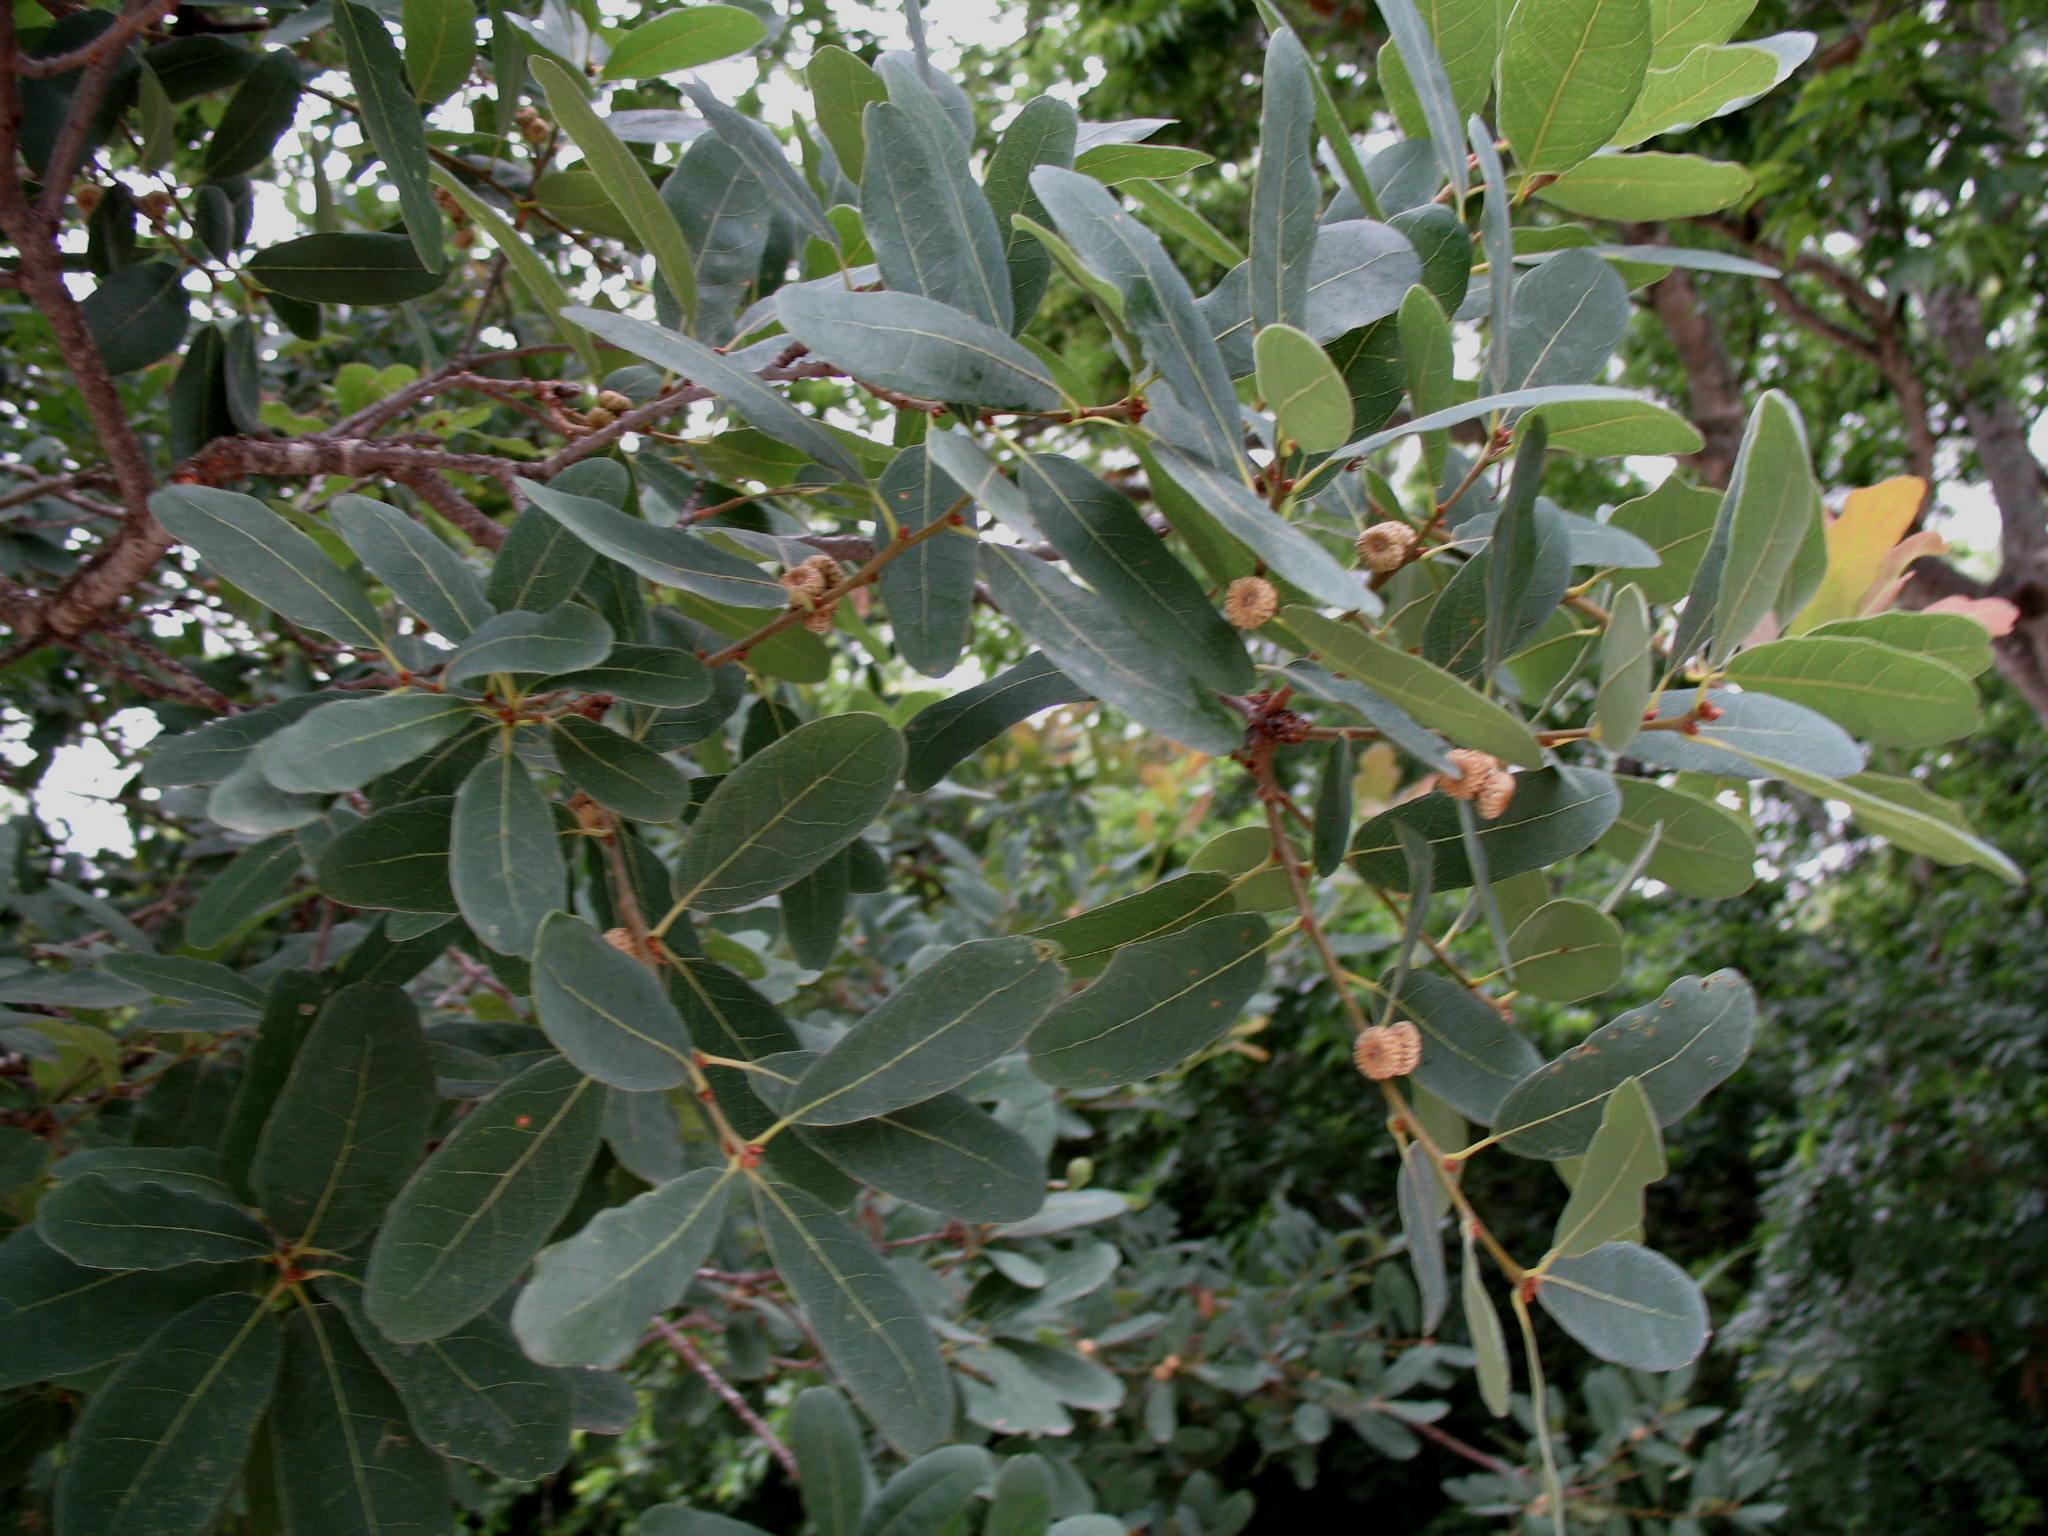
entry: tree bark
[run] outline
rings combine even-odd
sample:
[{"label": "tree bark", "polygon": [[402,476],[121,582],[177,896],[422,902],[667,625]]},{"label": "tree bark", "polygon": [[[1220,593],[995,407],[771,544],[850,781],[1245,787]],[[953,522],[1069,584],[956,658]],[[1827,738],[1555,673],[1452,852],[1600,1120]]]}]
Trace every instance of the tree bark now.
[{"label": "tree bark", "polygon": [[1955,380],[1954,394],[2000,514],[2000,570],[1987,584],[1933,561],[1919,564],[1905,598],[1916,607],[1949,595],[2003,597],[2015,605],[2019,615],[2011,633],[1997,641],[1994,652],[1999,670],[2044,721],[2048,721],[2048,477],[2029,446],[2027,426],[2002,383],[1976,296],[1965,287],[1949,286],[1927,291],[1921,303],[1929,332]]},{"label": "tree bark", "polygon": [[[1718,324],[1706,308],[1688,271],[1676,268],[1649,289],[1649,301],[1679,355],[1687,376],[1689,416],[1705,438],[1705,446],[1688,460],[1702,481],[1715,487],[1725,487],[1732,471],[1746,421],[1741,381],[1723,343]],[[1634,243],[1668,243],[1668,234],[1658,226],[1626,225],[1627,237]]]}]

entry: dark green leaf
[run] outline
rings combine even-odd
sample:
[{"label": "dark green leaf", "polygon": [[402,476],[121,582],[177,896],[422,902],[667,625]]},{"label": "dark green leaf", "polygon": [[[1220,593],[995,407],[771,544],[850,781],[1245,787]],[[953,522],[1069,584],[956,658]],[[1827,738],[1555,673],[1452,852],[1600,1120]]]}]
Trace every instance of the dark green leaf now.
[{"label": "dark green leaf", "polygon": [[1033,521],[1064,559],[1108,601],[1131,628],[1167,648],[1196,680],[1220,691],[1241,693],[1251,690],[1255,679],[1240,638],[1221,617],[1195,580],[1128,500],[1076,461],[1054,454],[1026,454],[1016,464]]},{"label": "dark green leaf", "polygon": [[638,160],[591,105],[583,85],[553,59],[535,57],[528,67],[546,94],[550,111],[584,156],[584,163],[650,256],[682,311],[686,325],[694,321],[697,301],[694,260],[679,226]]},{"label": "dark green leaf", "polygon": [[805,1073],[790,1096],[793,1120],[806,1125],[842,1125],[917,1103],[951,1088],[1017,1046],[1054,1001],[1066,979],[1048,944],[1022,936],[974,941],[958,946],[917,972],[868,1013]]},{"label": "dark green leaf", "polygon": [[455,799],[451,796],[436,796],[395,805],[349,825],[324,844],[315,861],[315,880],[323,893],[344,905],[428,913],[449,913],[457,907],[449,873]]},{"label": "dark green leaf", "polygon": [[1526,767],[1538,767],[1543,760],[1542,750],[1526,726],[1501,705],[1485,698],[1447,672],[1353,626],[1330,620],[1305,607],[1289,606],[1282,615],[1289,628],[1316,651],[1324,664],[1362,683],[1426,725],[1441,731],[1455,743],[1480,749]]},{"label": "dark green leaf", "polygon": [[1411,972],[1397,989],[1398,1009],[1415,1023],[1424,1041],[1421,1059],[1413,1075],[1415,1082],[1465,1116],[1482,1123],[1490,1122],[1507,1091],[1541,1064],[1541,1058],[1533,1046],[1486,1000],[1445,976],[1425,971]]},{"label": "dark green leaf", "polygon": [[[1017,1221],[1036,1213],[1046,1198],[1043,1160],[1029,1142],[955,1092],[942,1094],[853,1124],[804,1128],[799,1133],[805,1142],[863,1184],[948,1217],[978,1224]],[[764,1058],[749,1080],[771,1108],[784,1111],[792,1101],[797,1080],[816,1058],[809,1052],[787,1052]]]},{"label": "dark green leaf", "polygon": [[433,195],[425,130],[398,50],[378,12],[353,0],[332,0],[333,27],[341,45],[356,98],[357,120],[396,189],[401,214],[421,266],[435,273],[444,266],[442,217]]},{"label": "dark green leaf", "polygon": [[1152,425],[1171,424],[1166,436],[1185,445],[1194,445],[1207,463],[1235,470],[1243,459],[1244,426],[1227,367],[1187,283],[1154,234],[1127,214],[1098,182],[1081,173],[1046,164],[1031,172],[1030,186],[1088,269],[1107,281],[1124,302],[1128,320],[1166,388],[1149,392],[1154,408]]},{"label": "dark green leaf", "polygon": [[839,932],[845,918],[849,893],[849,856],[853,847],[865,845],[857,841],[782,891],[779,900],[785,937],[798,964],[808,970],[820,970],[829,964],[838,946]]},{"label": "dark green leaf", "polygon": [[56,1528],[72,1536],[186,1536],[210,1528],[221,1510],[276,1386],[281,1352],[279,1331],[266,1298],[238,1293],[200,1300],[161,1328],[91,1399],[73,1431],[55,1497]]},{"label": "dark green leaf", "polygon": [[1626,286],[1608,262],[1586,250],[1566,250],[1521,276],[1514,285],[1512,309],[1506,336],[1505,391],[1587,383],[1601,377],[1628,324],[1629,304]]},{"label": "dark green leaf", "polygon": [[534,1358],[553,1365],[613,1366],[634,1353],[650,1319],[678,1304],[719,1234],[733,1185],[730,1169],[701,1169],[600,1213],[574,1237],[542,1250],[513,1311],[512,1323],[521,1343]]},{"label": "dark green leaf", "polygon": [[605,503],[522,480],[518,483],[538,507],[588,549],[616,561],[659,585],[676,588],[719,602],[751,609],[787,607],[790,593],[756,565],[716,545],[704,534],[679,528],[661,528],[614,509]]},{"label": "dark green leaf", "polygon": [[493,616],[480,625],[449,655],[444,667],[443,679],[450,686],[493,674],[542,674],[568,671],[598,664],[608,656],[612,643],[611,629],[595,611],[575,603],[567,603],[540,612],[521,608]]},{"label": "dark green leaf", "polygon": [[237,1274],[213,1265],[193,1265],[170,1269],[102,1269],[77,1264],[48,1244],[32,1225],[15,1232],[0,1244],[0,1388],[14,1388],[34,1381],[82,1374],[132,1352],[176,1314],[235,1281]]},{"label": "dark green leaf", "polygon": [[1687,977],[1673,983],[1658,1001],[1624,1013],[1516,1085],[1503,1099],[1493,1119],[1495,1139],[1516,1154],[1553,1161],[1583,1153],[1597,1132],[1607,1095],[1624,1080],[1638,1078],[1662,1126],[1672,1124],[1740,1066],[1748,1051],[1755,1024],[1754,998],[1747,983],[1735,971],[1723,970],[1704,978]]},{"label": "dark green leaf", "polygon": [[281,834],[244,849],[206,885],[186,917],[185,940],[195,947],[207,948],[224,943],[286,893],[303,862],[297,843],[290,834]]},{"label": "dark green leaf", "polygon": [[[248,63],[235,62],[241,80],[208,141],[201,164],[208,177],[227,177],[255,171],[269,156],[274,145],[294,119],[302,88],[298,61],[291,49],[267,49]],[[174,75],[163,82],[174,100],[181,99],[186,85]],[[172,47],[179,41],[199,42],[199,38],[173,40]]]},{"label": "dark green leaf", "polygon": [[1007,334],[966,313],[913,294],[791,286],[780,290],[777,310],[786,329],[815,355],[870,382],[926,397],[1003,410],[1052,410],[1060,404],[1060,391],[1047,366]]},{"label": "dark green leaf", "polygon": [[479,1464],[502,1477],[531,1482],[559,1469],[569,1454],[573,1390],[565,1374],[536,1364],[526,1356],[497,1308],[440,1338],[413,1345],[394,1344],[379,1333],[362,1312],[362,1291],[352,1276],[322,1282],[319,1292],[344,1314],[354,1338],[396,1391],[414,1431],[435,1453]]},{"label": "dark green leaf", "polygon": [[[1560,767],[1517,776],[1516,794],[1499,818],[1480,824],[1479,837],[1487,858],[1489,878],[1498,881],[1528,870],[1549,867],[1594,844],[1618,813],[1619,796],[1611,776],[1590,768]],[[1354,839],[1351,855],[1356,868],[1369,882],[1391,890],[1405,889],[1407,876],[1394,824],[1403,822],[1424,835],[1434,852],[1436,886],[1444,891],[1470,885],[1473,878],[1458,825],[1455,800],[1439,792],[1404,802],[1363,824]]]},{"label": "dark green leaf", "polygon": [[264,288],[287,298],[306,302],[372,306],[401,303],[436,291],[446,275],[422,266],[409,236],[382,233],[334,232],[309,234],[264,248],[249,259],[243,270]]},{"label": "dark green leaf", "polygon": [[100,1270],[167,1269],[190,1263],[221,1264],[269,1257],[274,1243],[262,1225],[224,1198],[158,1182],[119,1182],[97,1173],[68,1179],[39,1204],[37,1228],[50,1246],[77,1263]]},{"label": "dark green leaf", "polygon": [[103,963],[109,973],[149,990],[153,995],[191,1002],[207,1002],[221,1005],[231,1012],[251,1013],[261,1008],[265,999],[262,989],[233,970],[212,962],[177,955],[121,954],[109,956]]},{"label": "dark green leaf", "polygon": [[260,742],[255,754],[260,773],[276,787],[296,793],[335,793],[355,789],[416,759],[478,718],[471,700],[431,693],[388,693],[325,704]]},{"label": "dark green leaf", "polygon": [[145,367],[176,351],[184,339],[190,322],[189,300],[183,288],[180,268],[167,262],[151,261],[115,269],[81,302],[80,309],[108,372],[119,375]]},{"label": "dark green leaf", "polygon": [[790,1419],[790,1440],[798,1460],[799,1482],[804,1508],[819,1536],[858,1536],[859,1526],[872,1490],[867,1454],[859,1427],[840,1392],[828,1387],[809,1387],[798,1395]]},{"label": "dark green leaf", "polygon": [[1030,187],[1029,174],[1040,165],[1069,166],[1073,160],[1079,124],[1073,107],[1055,97],[1041,94],[1027,102],[1005,128],[987,163],[983,186],[1005,244],[1010,271],[1014,332],[1022,329],[1036,311],[1050,277],[1052,261],[1043,244],[1014,222],[1018,213],[1042,225],[1049,217]]},{"label": "dark green leaf", "polygon": [[1454,192],[1457,205],[1463,207],[1468,187],[1468,162],[1463,128],[1468,113],[1462,112],[1451,80],[1431,32],[1413,0],[1377,0],[1400,61],[1399,69],[1412,83],[1435,158]]},{"label": "dark green leaf", "polygon": [[485,1310],[511,1285],[570,1208],[600,1141],[603,1090],[568,1063],[552,1056],[519,1073],[464,1119],[407,1183],[382,1226],[371,1254],[365,1289],[366,1314],[387,1337],[401,1344],[442,1337]]},{"label": "dark green leaf", "polygon": [[196,549],[216,573],[292,622],[319,630],[348,645],[376,652],[382,646],[382,622],[358,586],[309,538],[257,500],[239,493],[195,485],[171,485],[152,494],[150,509],[172,536]]},{"label": "dark green leaf", "polygon": [[561,772],[576,787],[601,804],[631,819],[656,823],[677,820],[689,802],[689,780],[663,757],[635,740],[571,713],[550,722],[550,738]]},{"label": "dark green leaf", "polygon": [[827,1362],[877,1429],[902,1454],[915,1454],[949,1438],[954,1420],[951,1383],[930,1330],[916,1305],[858,1230],[813,1197],[790,1186],[756,1180],[756,1206],[773,1263],[808,1318]]},{"label": "dark green leaf", "polygon": [[916,793],[929,789],[953,769],[1017,723],[1056,705],[1085,701],[1090,697],[1044,656],[1035,653],[995,677],[926,707],[911,719],[904,731],[907,747],[905,786]]},{"label": "dark green leaf", "polygon": [[203,325],[195,332],[182,357],[170,391],[170,442],[172,456],[182,461],[216,438],[234,433],[237,429],[228,412],[225,367],[225,346],[219,326]]},{"label": "dark green leaf", "polygon": [[1266,51],[1259,138],[1260,154],[1252,197],[1250,259],[1252,317],[1256,327],[1303,324],[1307,302],[1310,254],[1317,241],[1319,191],[1313,156],[1316,131],[1312,66],[1292,31],[1283,28],[1273,32]]},{"label": "dark green leaf", "polygon": [[1122,948],[1178,932],[1202,920],[1231,912],[1235,903],[1230,880],[1221,874],[1194,873],[1179,876],[1076,916],[1034,930],[1028,935],[1060,946],[1063,966],[1075,979],[1098,975]]},{"label": "dark green leaf", "polygon": [[269,1221],[304,1245],[345,1250],[367,1234],[419,1162],[436,1107],[433,1076],[416,1008],[402,991],[393,986],[357,985],[342,988],[328,1000],[298,1051],[258,1142],[248,1179]]},{"label": "dark green leaf", "polygon": [[536,1018],[554,1045],[577,1067],[609,1085],[631,1091],[667,1090],[684,1082],[689,1072],[690,1040],[660,982],[644,963],[613,947],[590,924],[566,912],[554,912],[541,925],[532,965]]},{"label": "dark green leaf", "polygon": [[615,644],[608,658],[598,665],[546,679],[540,686],[549,690],[562,689],[668,708],[686,707],[704,702],[713,690],[710,671],[693,652],[669,647]]},{"label": "dark green leaf", "polygon": [[359,495],[344,495],[336,498],[329,514],[337,529],[362,562],[398,599],[448,640],[459,642],[492,615],[492,609],[477,574],[447,544],[395,508]]},{"label": "dark green leaf", "polygon": [[447,1522],[448,1477],[438,1457],[417,1437],[398,1396],[356,1338],[339,1308],[325,1304],[298,1307],[286,1322],[283,1372],[271,1421],[275,1444],[275,1477],[286,1529],[296,1536],[426,1536]]},{"label": "dark green leaf", "polygon": [[456,906],[482,941],[500,954],[530,955],[542,920],[564,904],[565,872],[549,803],[506,742],[468,775],[455,799],[450,836],[450,878]]},{"label": "dark green leaf", "polygon": [[1096,982],[1045,1017],[1030,1033],[1031,1070],[1056,1086],[1096,1088],[1120,1085],[1168,1071],[1226,1034],[1264,977],[1269,928],[1257,913],[1216,916],[1164,937],[1120,949]]},{"label": "dark green leaf", "polygon": [[966,1507],[990,1478],[993,1460],[987,1450],[972,1445],[952,1445],[926,1454],[894,1474],[881,1488],[862,1526],[862,1536],[935,1536]]},{"label": "dark green leaf", "polygon": [[1448,1198],[1441,1193],[1437,1169],[1427,1149],[1418,1143],[1408,1146],[1397,1179],[1397,1209],[1411,1268],[1421,1297],[1423,1334],[1433,1334],[1448,1305],[1449,1289],[1441,1228],[1442,1208]]},{"label": "dark green leaf", "polygon": [[[941,534],[910,547],[881,570],[877,583],[888,611],[897,650],[905,662],[928,676],[943,676],[956,666],[969,633],[974,595],[975,546],[972,537]],[[962,499],[958,486],[935,465],[921,443],[902,449],[881,476],[875,491],[903,531],[916,533],[951,512]]]},{"label": "dark green leaf", "polygon": [[1069,582],[1031,554],[1008,546],[982,545],[983,568],[998,606],[1070,679],[1140,723],[1191,749],[1220,755],[1234,750],[1242,738],[1242,728],[1196,683],[1176,658],[1130,627],[1106,600]]},{"label": "dark green leaf", "polygon": [[729,911],[782,889],[842,849],[881,812],[900,774],[904,758],[903,738],[878,715],[853,713],[816,720],[777,740],[723,780],[697,816],[676,873],[679,906],[706,912]]},{"label": "dark green leaf", "polygon": [[1709,1332],[1707,1308],[1697,1283],[1667,1257],[1633,1243],[1607,1243],[1581,1256],[1556,1260],[1543,1271],[1536,1298],[1566,1332],[1600,1359],[1644,1371],[1669,1371],[1692,1363],[1704,1351]]},{"label": "dark green leaf", "polygon": [[1356,771],[1353,748],[1349,738],[1337,737],[1327,745],[1314,811],[1313,838],[1314,866],[1318,874],[1327,877],[1340,866],[1348,850],[1352,829],[1353,807],[1353,781]]},{"label": "dark green leaf", "polygon": [[244,1051],[243,1071],[220,1141],[219,1163],[226,1181],[238,1196],[255,1203],[248,1176],[261,1133],[277,1097],[288,1078],[297,1053],[317,1019],[319,1008],[329,990],[328,980],[307,970],[281,972],[272,984],[253,1040]]},{"label": "dark green leaf", "polygon": [[685,82],[683,90],[718,135],[772,191],[784,208],[806,232],[836,248],[839,237],[814,193],[787,159],[773,130],[730,107],[697,81]]},{"label": "dark green leaf", "polygon": [[1004,242],[987,201],[949,132],[944,138],[912,108],[892,102],[870,103],[864,112],[865,163],[861,194],[863,225],[886,286],[895,292],[920,295],[1008,331],[1013,314]]},{"label": "dark green leaf", "polygon": [[486,586],[487,600],[500,612],[526,611],[543,613],[567,603],[579,591],[595,560],[590,546],[536,502],[519,515],[492,564]]}]

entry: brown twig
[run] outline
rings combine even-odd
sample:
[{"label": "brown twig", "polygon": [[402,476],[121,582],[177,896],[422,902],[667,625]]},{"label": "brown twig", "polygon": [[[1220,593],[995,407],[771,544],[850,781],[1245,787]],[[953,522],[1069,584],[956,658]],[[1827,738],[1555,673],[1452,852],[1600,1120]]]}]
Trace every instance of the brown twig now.
[{"label": "brown twig", "polygon": [[797,1461],[793,1453],[765,1422],[741,1393],[727,1381],[703,1355],[689,1338],[663,1319],[656,1318],[653,1327],[675,1354],[694,1370],[775,1458],[792,1478],[798,1475]]}]

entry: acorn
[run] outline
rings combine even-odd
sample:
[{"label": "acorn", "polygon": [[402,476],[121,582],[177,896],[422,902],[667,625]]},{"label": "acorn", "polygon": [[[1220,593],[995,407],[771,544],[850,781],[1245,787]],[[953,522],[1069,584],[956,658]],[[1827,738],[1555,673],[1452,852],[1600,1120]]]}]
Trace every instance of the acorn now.
[{"label": "acorn", "polygon": [[793,594],[812,599],[816,599],[839,585],[845,577],[844,567],[834,557],[821,554],[809,558],[786,571],[781,579],[782,585]]},{"label": "acorn", "polygon": [[527,143],[537,145],[546,140],[552,130],[551,124],[529,105],[522,105],[515,114],[514,122],[518,132]]},{"label": "acorn", "polygon": [[1389,574],[1398,570],[1411,559],[1418,540],[1417,532],[1406,523],[1395,520],[1386,520],[1369,526],[1358,536],[1355,547],[1359,562],[1374,574]]},{"label": "acorn", "polygon": [[1476,800],[1476,808],[1481,818],[1490,821],[1498,818],[1508,806],[1514,793],[1517,780],[1511,772],[1503,769],[1496,772],[1482,789]]},{"label": "acorn", "polygon": [[607,389],[601,391],[596,398],[599,407],[611,412],[615,415],[622,414],[634,408],[634,403],[631,398],[616,390]]},{"label": "acorn", "polygon": [[1226,592],[1224,607],[1225,616],[1232,625],[1241,630],[1255,630],[1272,619],[1278,610],[1278,594],[1272,583],[1260,576],[1244,576],[1231,582]]},{"label": "acorn", "polygon": [[151,222],[160,225],[166,221],[176,205],[168,192],[157,189],[145,193],[135,201],[138,211]]},{"label": "acorn", "polygon": [[1406,1076],[1413,1072],[1421,1057],[1422,1037],[1414,1023],[1403,1020],[1384,1026],[1371,1026],[1359,1033],[1354,1046],[1354,1061],[1360,1073],[1371,1080],[1382,1081]]}]

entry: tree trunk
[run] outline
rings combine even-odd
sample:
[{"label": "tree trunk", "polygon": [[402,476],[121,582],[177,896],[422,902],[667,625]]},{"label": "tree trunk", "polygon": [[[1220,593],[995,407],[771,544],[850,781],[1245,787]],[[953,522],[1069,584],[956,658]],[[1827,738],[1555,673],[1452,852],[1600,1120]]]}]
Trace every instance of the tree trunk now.
[{"label": "tree trunk", "polygon": [[1982,311],[1974,294],[1964,287],[1950,286],[1928,291],[1922,306],[1930,334],[1955,379],[1955,397],[1969,429],[1973,447],[2000,513],[2000,570],[1989,583],[1980,583],[1950,568],[1928,562],[1918,566],[1906,599],[1918,606],[1948,595],[2004,597],[2019,609],[2014,630],[1995,645],[1998,669],[2044,721],[2048,721],[2048,478],[2029,446],[2026,426],[2003,382],[1987,341]]},{"label": "tree trunk", "polygon": [[[1741,382],[1723,344],[1719,326],[1706,309],[1688,271],[1675,268],[1648,290],[1649,300],[1681,358],[1687,376],[1689,416],[1705,437],[1705,446],[1689,460],[1702,482],[1724,488],[1732,471],[1746,421]],[[1627,238],[1637,243],[1668,243],[1668,233],[1658,226],[1629,225]]]}]

